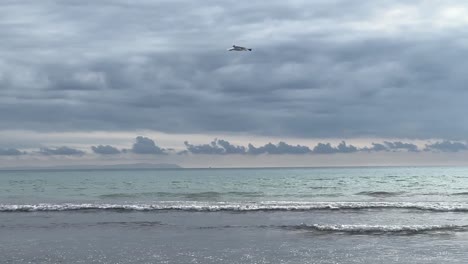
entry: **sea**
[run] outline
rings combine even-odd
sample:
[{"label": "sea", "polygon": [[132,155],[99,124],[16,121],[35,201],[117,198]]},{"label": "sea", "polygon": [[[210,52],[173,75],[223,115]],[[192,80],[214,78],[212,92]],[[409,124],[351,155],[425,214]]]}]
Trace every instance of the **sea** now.
[{"label": "sea", "polygon": [[353,167],[346,168],[181,169],[137,170],[48,170],[0,171],[0,263],[246,263],[364,263],[369,264],[384,263],[468,263],[468,167]]}]

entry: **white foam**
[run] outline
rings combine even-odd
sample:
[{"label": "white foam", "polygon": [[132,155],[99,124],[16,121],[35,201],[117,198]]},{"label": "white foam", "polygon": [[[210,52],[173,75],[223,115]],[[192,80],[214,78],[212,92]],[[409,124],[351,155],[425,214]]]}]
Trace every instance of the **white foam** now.
[{"label": "white foam", "polygon": [[313,225],[304,225],[296,226],[295,229],[301,229],[317,231],[330,232],[355,233],[359,234],[386,233],[398,233],[413,234],[430,232],[445,231],[467,231],[468,226],[464,225],[322,225],[317,224]]},{"label": "white foam", "polygon": [[178,210],[189,211],[205,211],[209,212],[214,211],[301,211],[324,210],[355,210],[378,209],[397,209],[416,210],[440,212],[468,212],[468,203],[462,203],[424,202],[417,203],[403,202],[304,202],[282,201],[260,202],[219,202],[171,201],[167,202],[161,202],[137,204],[136,203],[128,204],[92,203],[67,203],[55,204],[49,203],[27,204],[0,204],[0,212],[23,212],[46,211],[67,211],[90,210],[113,210],[136,211]]}]

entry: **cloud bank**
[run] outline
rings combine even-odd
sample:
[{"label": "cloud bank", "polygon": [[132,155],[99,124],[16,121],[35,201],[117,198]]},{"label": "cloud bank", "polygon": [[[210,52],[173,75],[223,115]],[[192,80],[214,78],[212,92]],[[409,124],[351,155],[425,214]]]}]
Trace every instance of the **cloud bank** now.
[{"label": "cloud bank", "polygon": [[321,154],[354,153],[362,151],[388,151],[420,152],[418,148],[415,144],[400,142],[394,142],[374,143],[372,148],[367,147],[361,148],[350,145],[343,141],[336,146],[332,146],[331,143],[319,143],[314,147],[312,149],[307,146],[299,145],[291,145],[282,141],[277,144],[269,143],[262,146],[255,147],[253,144],[248,144],[247,148],[243,146],[236,146],[225,140],[216,139],[209,144],[195,145],[185,142],[186,149],[183,153],[215,155],[238,154],[248,154],[253,155],[270,154],[274,155],[291,154],[303,155],[304,154]]},{"label": "cloud bank", "polygon": [[[192,144],[187,141],[184,142],[185,150],[177,150],[170,148],[164,148],[157,145],[153,139],[142,136],[137,136],[131,148],[119,150],[118,148],[110,145],[103,145],[91,146],[90,148],[94,154],[103,155],[112,155],[130,153],[138,155],[167,155],[171,154],[214,155],[314,155],[337,154],[351,154],[359,152],[410,152],[414,153],[425,152],[459,152],[468,150],[468,145],[466,142],[448,141],[441,141],[425,144],[425,147],[421,149],[415,144],[407,142],[397,141],[385,141],[381,143],[372,142],[372,146],[358,147],[342,141],[335,146],[330,143],[324,143],[320,142],[312,147],[298,144],[294,145],[281,141],[276,144],[272,143],[268,143],[264,145],[256,146],[250,143],[246,146],[236,145],[224,139],[215,139],[207,144]],[[87,154],[85,151],[65,146],[56,148],[46,147],[41,148],[37,151],[28,152],[13,148],[0,148],[0,156],[6,156],[33,155],[35,154],[49,156],[53,155],[72,156],[82,156]]]},{"label": "cloud bank", "polygon": [[[239,133],[263,136],[322,138],[350,138],[359,137],[467,140],[468,130],[465,113],[468,100],[466,46],[463,36],[468,23],[468,4],[453,0],[377,1],[291,1],[275,0],[241,5],[232,0],[194,2],[189,0],[171,1],[81,1],[1,1],[0,6],[0,120],[0,129],[25,129],[35,131],[125,131],[137,129],[161,131],[167,133]],[[146,141],[134,147],[135,153],[161,153],[160,149]],[[304,148],[270,145],[255,151],[274,152],[289,148],[286,152],[309,151]],[[235,53],[225,51],[232,44],[254,47],[253,53]],[[385,149],[415,149],[410,146],[392,145],[384,144]],[[318,147],[318,152],[334,152],[333,146]],[[355,151],[350,148],[337,151]]]}]

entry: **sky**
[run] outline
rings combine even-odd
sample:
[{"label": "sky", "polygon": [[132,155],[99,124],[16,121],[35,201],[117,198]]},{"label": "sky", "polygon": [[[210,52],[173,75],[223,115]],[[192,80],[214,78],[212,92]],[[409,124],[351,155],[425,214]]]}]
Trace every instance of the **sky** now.
[{"label": "sky", "polygon": [[[468,165],[468,144],[467,100],[468,4],[456,0],[375,1],[328,0],[254,1],[244,4],[231,0],[190,1],[186,0],[67,0],[3,0],[0,6],[0,167],[40,165],[131,163],[135,162],[174,163],[187,167],[423,165]],[[233,44],[252,48],[252,52],[227,52]]]}]

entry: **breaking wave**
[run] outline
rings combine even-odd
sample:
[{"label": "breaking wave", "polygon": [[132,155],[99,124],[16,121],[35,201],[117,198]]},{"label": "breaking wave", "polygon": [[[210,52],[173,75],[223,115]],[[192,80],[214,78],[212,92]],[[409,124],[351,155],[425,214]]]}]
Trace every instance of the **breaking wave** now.
[{"label": "breaking wave", "polygon": [[292,226],[284,226],[283,228],[312,231],[318,232],[333,233],[356,234],[366,234],[370,235],[389,234],[406,235],[430,233],[447,232],[464,232],[468,231],[468,225],[319,225],[321,224],[308,225],[302,224],[304,225]]},{"label": "breaking wave", "polygon": [[440,212],[468,212],[468,203],[419,202],[421,203],[399,202],[291,202],[287,201],[263,202],[241,202],[237,203],[231,202],[198,202],[194,201],[186,202],[171,202],[161,202],[137,204],[87,203],[67,203],[55,204],[49,203],[27,204],[0,204],[0,212],[17,212],[54,211],[73,211],[96,210],[133,211],[158,211],[167,210],[190,211],[208,212],[221,211],[236,211],[240,212],[257,211],[303,211],[326,210],[359,210],[382,209],[397,209],[427,211]]}]

